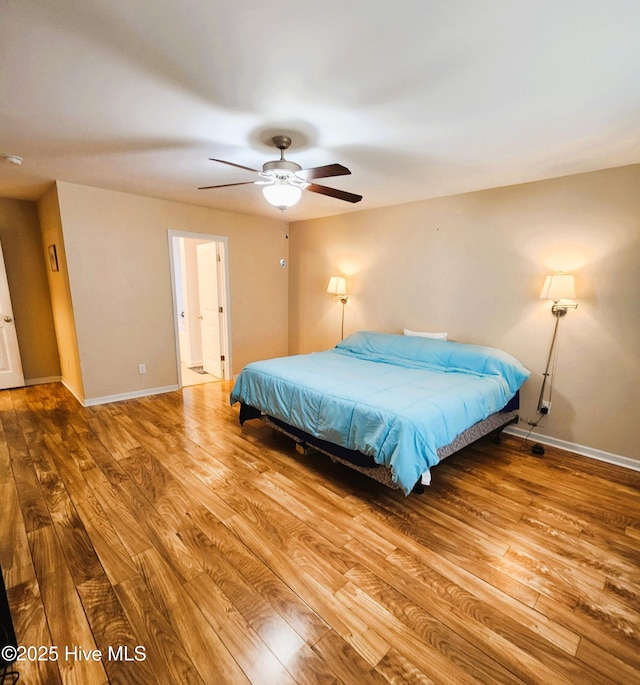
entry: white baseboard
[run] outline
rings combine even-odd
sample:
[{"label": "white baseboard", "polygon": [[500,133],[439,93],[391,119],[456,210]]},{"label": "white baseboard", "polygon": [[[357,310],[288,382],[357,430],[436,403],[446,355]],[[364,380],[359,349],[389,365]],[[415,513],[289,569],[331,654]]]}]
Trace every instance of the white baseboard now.
[{"label": "white baseboard", "polygon": [[31,386],[49,383],[58,382],[62,380],[61,376],[50,376],[52,377],[33,378],[29,379],[25,379],[25,386]]},{"label": "white baseboard", "polygon": [[62,383],[82,406],[87,407],[114,402],[154,395],[174,391],[179,389],[179,385],[175,385],[152,388],[136,391],[86,399],[63,378],[61,381]]},{"label": "white baseboard", "polygon": [[94,406],[102,404],[132,399],[164,393],[179,390],[179,385],[173,385],[153,388],[101,397],[85,399],[80,403],[85,407]]},{"label": "white baseboard", "polygon": [[640,471],[640,460],[638,460],[570,442],[553,437],[536,434],[531,434],[526,430],[511,426],[504,428],[504,432],[522,438],[527,438],[532,441],[572,452],[587,457],[633,470]]}]

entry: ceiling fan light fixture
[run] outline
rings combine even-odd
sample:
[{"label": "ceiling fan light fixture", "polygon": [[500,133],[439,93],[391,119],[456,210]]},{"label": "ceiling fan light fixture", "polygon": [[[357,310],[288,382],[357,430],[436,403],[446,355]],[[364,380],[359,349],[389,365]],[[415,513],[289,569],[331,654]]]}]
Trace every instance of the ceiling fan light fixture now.
[{"label": "ceiling fan light fixture", "polygon": [[289,184],[288,180],[277,180],[272,184],[264,185],[262,191],[265,198],[271,205],[284,211],[286,209],[294,205],[299,201],[302,194],[302,188],[298,186]]}]

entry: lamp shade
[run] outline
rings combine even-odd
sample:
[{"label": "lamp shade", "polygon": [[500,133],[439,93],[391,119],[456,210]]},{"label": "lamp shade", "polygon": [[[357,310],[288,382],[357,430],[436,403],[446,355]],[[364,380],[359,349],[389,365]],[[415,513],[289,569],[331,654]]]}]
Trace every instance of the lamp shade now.
[{"label": "lamp shade", "polygon": [[346,286],[346,282],[345,278],[336,276],[331,276],[327,289],[327,293],[337,296],[346,295],[347,293]]},{"label": "lamp shade", "polygon": [[556,302],[562,299],[575,299],[576,295],[574,277],[573,275],[569,274],[558,273],[558,274],[547,276],[540,295],[540,299],[550,299]]},{"label": "lamp shade", "polygon": [[301,188],[290,184],[286,181],[279,180],[274,183],[263,186],[263,194],[266,200],[273,206],[283,210],[296,204],[300,199],[302,192]]}]

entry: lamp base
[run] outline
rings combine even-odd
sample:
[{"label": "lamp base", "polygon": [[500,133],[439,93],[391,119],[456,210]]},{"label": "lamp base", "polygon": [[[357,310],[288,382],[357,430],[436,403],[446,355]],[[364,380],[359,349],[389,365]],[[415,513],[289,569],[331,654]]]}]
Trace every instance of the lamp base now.
[{"label": "lamp base", "polygon": [[544,452],[545,454],[544,447],[539,443],[537,443],[532,446],[531,451],[534,455],[539,455],[537,456],[544,455]]}]

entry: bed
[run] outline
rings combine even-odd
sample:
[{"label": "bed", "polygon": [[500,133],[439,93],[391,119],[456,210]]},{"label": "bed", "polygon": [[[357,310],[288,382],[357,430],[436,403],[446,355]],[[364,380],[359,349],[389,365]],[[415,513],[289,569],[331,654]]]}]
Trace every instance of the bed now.
[{"label": "bed", "polygon": [[531,374],[518,360],[506,352],[489,347],[421,337],[361,331],[353,334],[328,351],[251,362],[240,373],[229,396],[231,404],[240,403],[240,422],[259,417],[300,444],[309,445],[339,461],[408,494],[419,484],[430,482],[430,469],[443,458],[480,437],[517,421],[516,407],[520,387]]}]

